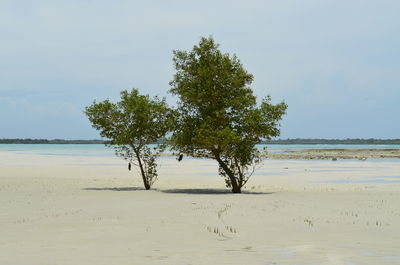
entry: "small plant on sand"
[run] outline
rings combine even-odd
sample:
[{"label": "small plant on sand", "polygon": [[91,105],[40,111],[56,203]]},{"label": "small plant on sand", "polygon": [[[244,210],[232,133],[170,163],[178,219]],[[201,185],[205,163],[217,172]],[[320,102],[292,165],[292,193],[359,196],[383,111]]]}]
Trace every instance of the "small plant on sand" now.
[{"label": "small plant on sand", "polygon": [[249,86],[253,80],[253,76],[245,70],[237,57],[222,53],[218,48],[212,37],[201,39],[200,43],[190,51],[174,51],[173,61],[177,72],[170,83],[172,87],[170,92],[179,97],[175,127],[171,142],[174,149],[194,157],[208,157],[216,160],[219,165],[219,174],[225,178],[227,187],[231,188],[233,193],[239,193],[254,171],[255,165],[261,161],[260,153],[255,146],[259,142],[280,135],[279,121],[285,113],[287,106],[284,102],[273,105],[269,96],[263,99],[261,104],[257,104],[256,98]]},{"label": "small plant on sand", "polygon": [[94,102],[91,106],[86,107],[85,113],[88,117],[95,129],[99,130],[101,136],[108,139],[106,145],[114,147],[117,155],[122,157],[130,163],[139,167],[145,188],[148,190],[157,179],[157,167],[156,160],[164,148],[163,144],[157,144],[152,148],[148,145],[156,142],[161,138],[165,137],[166,133],[171,129],[172,113],[168,107],[164,99],[161,100],[156,97],[152,99],[147,95],[140,95],[137,89],[133,89],[129,92],[125,90],[121,92],[121,101],[114,103],[107,100],[98,103]]}]

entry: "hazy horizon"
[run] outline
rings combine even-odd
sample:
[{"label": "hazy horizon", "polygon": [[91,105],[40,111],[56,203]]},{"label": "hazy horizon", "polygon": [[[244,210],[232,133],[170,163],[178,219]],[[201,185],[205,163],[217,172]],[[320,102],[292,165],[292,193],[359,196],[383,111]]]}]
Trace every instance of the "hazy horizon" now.
[{"label": "hazy horizon", "polygon": [[399,37],[400,19],[398,13],[400,2],[387,0],[379,1],[320,1],[316,0],[296,1],[203,1],[201,5],[186,1],[153,2],[125,1],[18,1],[2,0],[0,4],[0,41],[2,45],[0,67],[0,138],[89,139],[100,139],[98,132],[92,128],[82,111],[95,100],[118,100],[120,91],[134,87],[147,94],[165,96],[171,105],[176,99],[167,93],[173,74],[172,49],[188,50],[198,43],[201,36],[213,36],[223,52],[236,54],[247,70],[256,76],[252,88],[259,99],[270,94],[273,102],[286,101],[288,105],[287,115],[283,118],[280,138],[316,138],[335,139],[360,138],[399,139],[400,123],[396,121],[400,115],[400,64]]}]

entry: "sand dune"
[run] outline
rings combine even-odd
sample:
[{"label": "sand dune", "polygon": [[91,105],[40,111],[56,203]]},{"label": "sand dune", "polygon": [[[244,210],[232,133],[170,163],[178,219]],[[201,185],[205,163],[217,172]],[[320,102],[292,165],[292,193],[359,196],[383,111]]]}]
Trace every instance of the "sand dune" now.
[{"label": "sand dune", "polygon": [[14,265],[19,264],[41,265],[52,264],[253,264],[400,264],[400,162],[396,160],[341,160],[337,161],[275,160],[266,160],[248,184],[244,194],[232,194],[225,188],[223,179],[216,175],[217,164],[209,160],[185,159],[180,163],[170,157],[164,157],[161,162],[160,177],[153,190],[144,191],[138,173],[128,171],[124,162],[117,158],[53,156],[0,151],[0,264]]}]

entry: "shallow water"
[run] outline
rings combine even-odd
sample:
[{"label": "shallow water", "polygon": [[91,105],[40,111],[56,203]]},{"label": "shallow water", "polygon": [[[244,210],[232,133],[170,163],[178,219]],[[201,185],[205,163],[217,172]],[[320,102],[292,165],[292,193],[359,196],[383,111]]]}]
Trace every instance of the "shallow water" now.
[{"label": "shallow water", "polygon": [[[337,179],[335,180],[319,181],[315,183],[333,183],[340,184],[359,183],[378,183],[383,184],[388,183],[386,184],[395,183],[400,183],[400,176],[380,176],[378,177],[373,176],[367,177],[366,177],[362,179],[356,179],[358,180],[350,179]],[[384,178],[399,178],[394,180],[388,180]],[[369,178],[374,178],[372,179],[367,179]]]},{"label": "shallow water", "polygon": [[[10,151],[24,153],[30,153],[42,155],[75,156],[114,156],[114,149],[101,144],[0,144],[0,151]],[[278,153],[290,150],[323,149],[396,149],[400,149],[400,145],[345,145],[341,144],[337,145],[323,145],[319,144],[305,145],[287,145],[274,144],[270,145],[257,145],[257,149],[263,150],[266,146],[268,152],[274,153]],[[166,153],[173,153],[170,151],[166,151]]]}]

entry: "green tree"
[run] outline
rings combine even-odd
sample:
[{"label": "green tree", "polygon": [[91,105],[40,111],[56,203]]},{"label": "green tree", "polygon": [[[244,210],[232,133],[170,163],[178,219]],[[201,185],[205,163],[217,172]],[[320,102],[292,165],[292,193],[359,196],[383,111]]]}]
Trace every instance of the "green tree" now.
[{"label": "green tree", "polygon": [[152,99],[147,95],[140,95],[137,89],[133,89],[129,92],[125,90],[121,92],[121,101],[112,104],[108,99],[99,103],[94,102],[91,106],[85,108],[85,112],[95,129],[99,130],[101,136],[107,139],[106,145],[114,147],[117,155],[122,157],[130,163],[139,167],[145,188],[148,190],[157,179],[157,167],[156,160],[165,146],[159,143],[152,149],[149,144],[156,143],[159,139],[164,137],[171,127],[171,111],[168,107],[164,99],[160,100],[156,97]]},{"label": "green tree", "polygon": [[170,140],[174,149],[194,157],[208,157],[216,160],[219,165],[219,174],[225,178],[227,186],[231,188],[233,193],[240,193],[242,188],[253,174],[255,166],[261,161],[260,153],[254,146],[258,143],[280,134],[279,121],[285,113],[287,106],[284,102],[273,105],[269,96],[263,99],[259,106],[250,86],[253,80],[253,76],[245,70],[236,55],[222,54],[212,37],[202,38],[198,45],[193,47],[192,51],[174,51],[173,61],[177,72],[170,83],[171,87],[170,92],[179,98],[174,132]]}]

